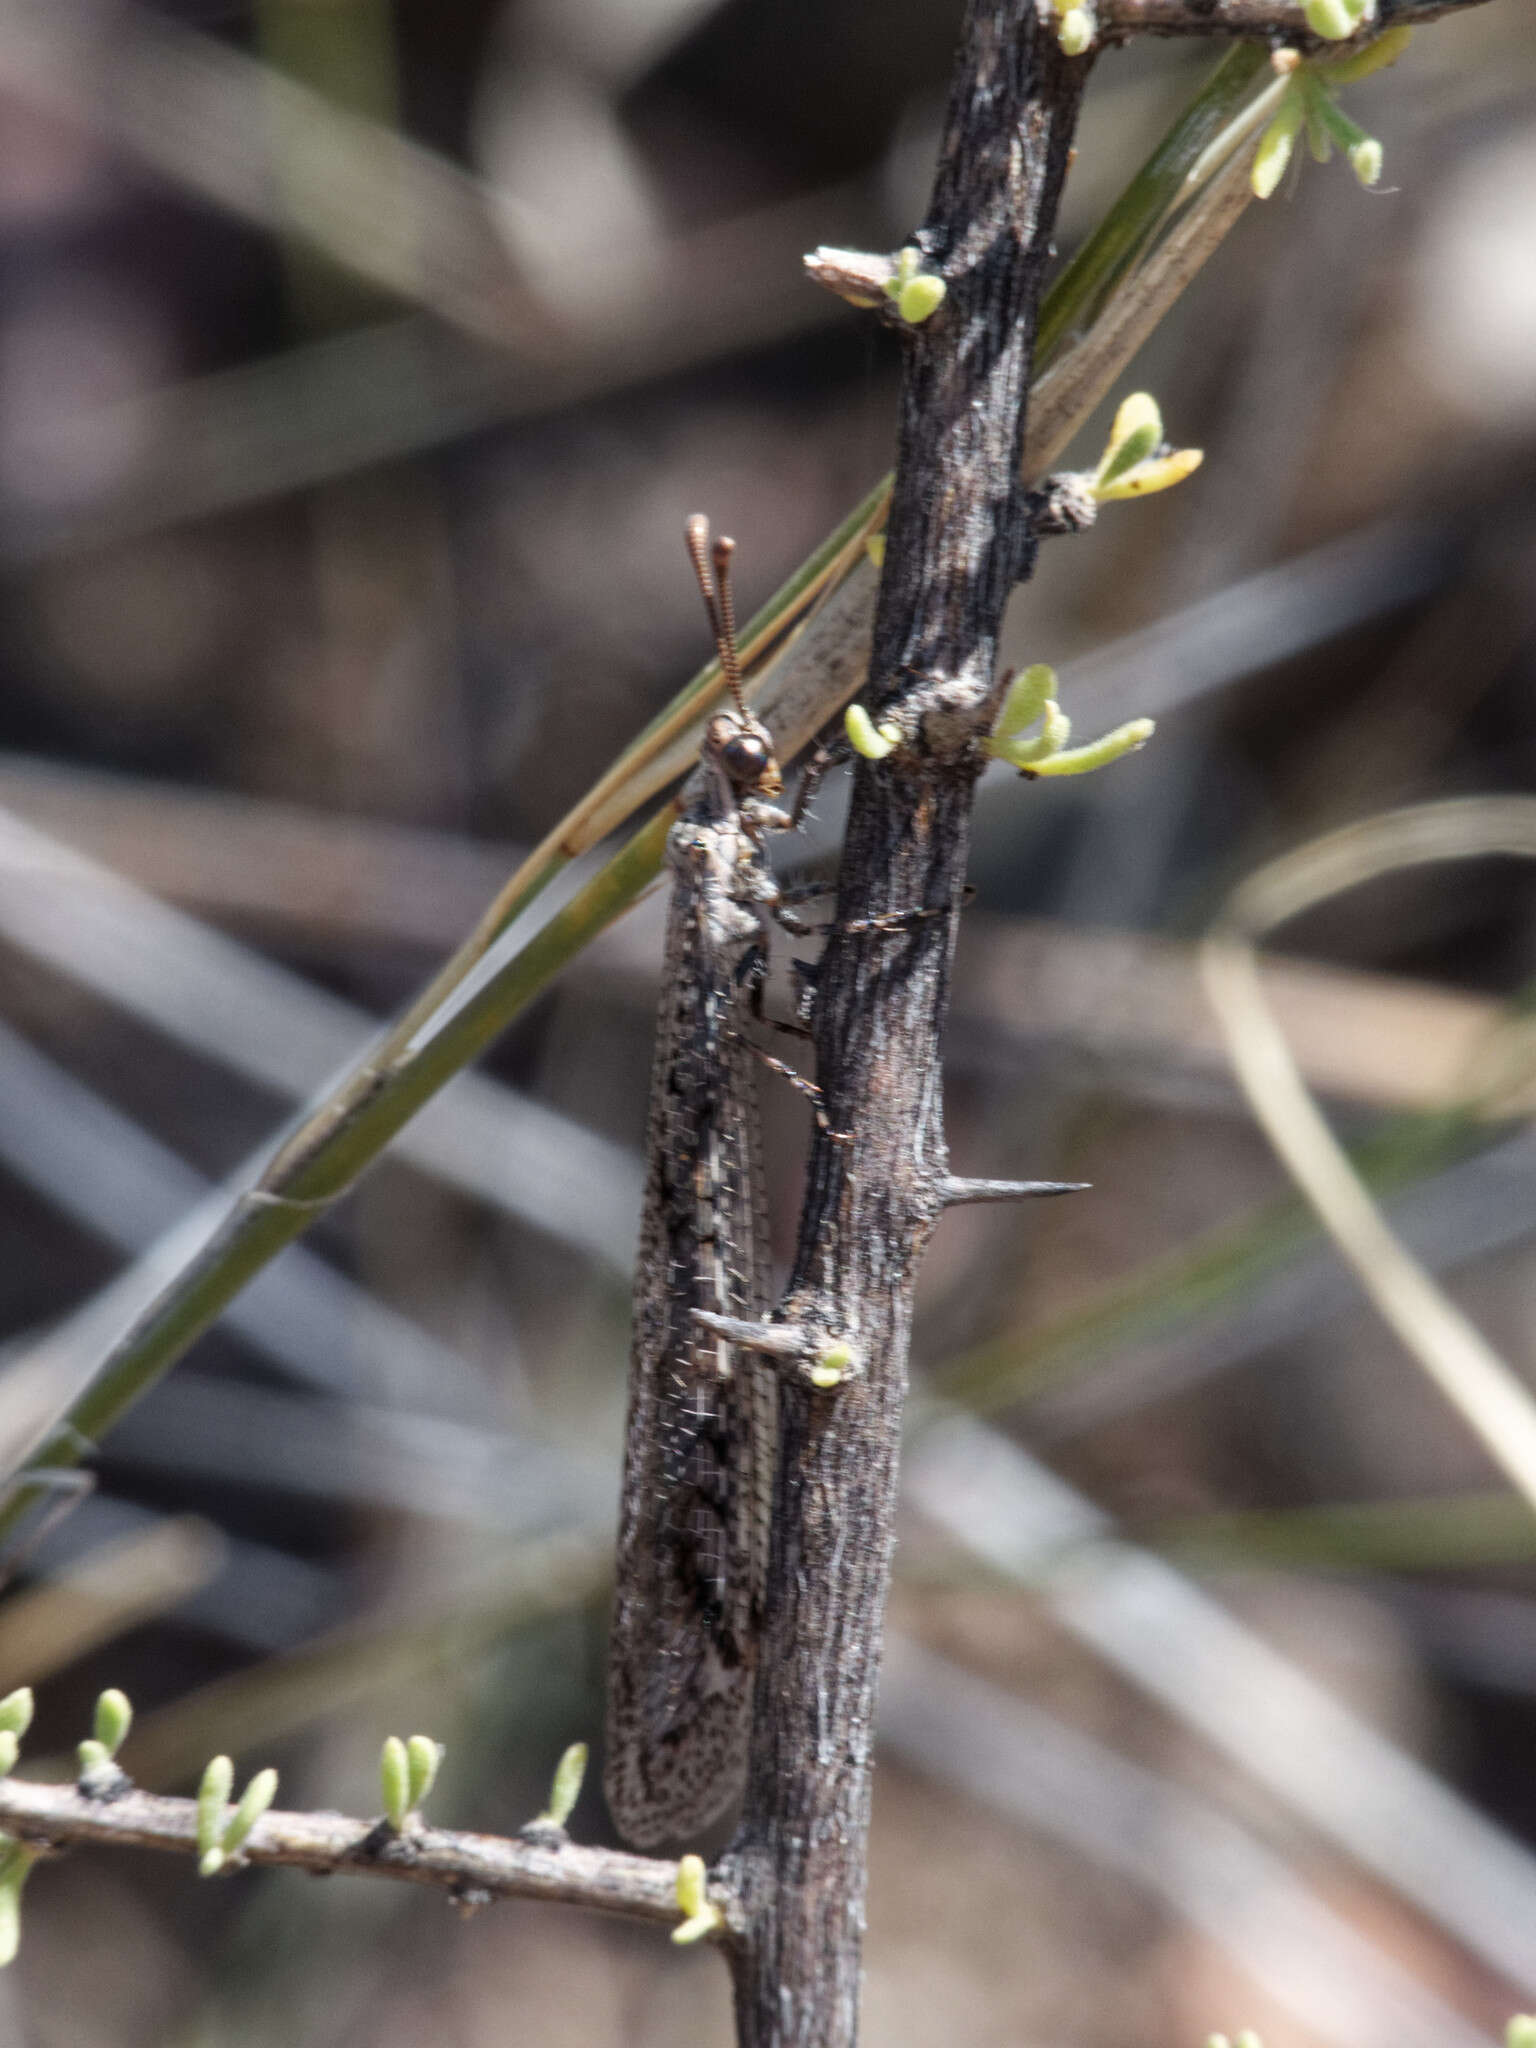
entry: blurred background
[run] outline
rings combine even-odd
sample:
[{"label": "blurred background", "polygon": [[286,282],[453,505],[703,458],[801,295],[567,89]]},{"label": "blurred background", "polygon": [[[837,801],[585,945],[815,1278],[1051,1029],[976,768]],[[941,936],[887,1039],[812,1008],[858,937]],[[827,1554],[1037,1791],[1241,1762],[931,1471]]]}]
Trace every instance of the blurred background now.
[{"label": "blurred background", "polygon": [[[1387,148],[1380,188],[1310,165],[1243,220],[1132,371],[1207,465],[1183,488],[1048,548],[1009,621],[1008,659],[1053,661],[1084,732],[1155,712],[1153,747],[1086,783],[986,782],[949,1039],[949,1135],[957,1171],[1089,1179],[1094,1193],[1028,1213],[963,1212],[943,1222],[923,1272],[912,1441],[874,1826],[866,2029],[875,2043],[1168,2048],[1253,2024],[1271,2048],[1472,2048],[1536,1993],[1536,1521],[1381,1324],[1300,1206],[1236,1090],[1193,950],[1231,886],[1263,859],[1386,806],[1529,789],[1536,772],[1536,46],[1527,9],[1502,1],[1436,26],[1349,103]],[[512,868],[708,652],[679,533],[695,508],[736,536],[743,611],[759,603],[890,465],[897,353],[890,335],[799,278],[813,244],[893,249],[922,214],[959,11],[952,1],[388,0],[0,0],[0,1319],[0,1430],[15,1443],[37,1420],[29,1349],[243,1160],[429,976]],[[434,1819],[506,1832],[538,1810],[562,1746],[597,1736],[660,907],[653,897],[506,1036],[429,1148],[406,1139],[101,1445],[96,1489],[46,1537],[0,1608],[0,1685],[39,1688],[31,1756],[68,1751],[105,1683],[140,1709],[129,1768],[152,1788],[186,1791],[211,1752],[282,1767],[281,1804],[376,1812],[380,1739],[423,1729],[449,1745]],[[726,1976],[711,1957],[571,1911],[503,1905],[463,1922],[435,1894],[282,1872],[198,1886],[182,1860],[84,1853],[34,1875],[20,1962],[0,1980],[0,2043],[81,2048],[727,2041]],[[1415,1248],[1521,1374],[1535,1370],[1536,1151],[1521,1122],[1536,934],[1526,873],[1492,860],[1421,868],[1352,892],[1287,928],[1269,984],[1303,1069]],[[1214,62],[1213,50],[1143,43],[1096,66],[1060,239],[1069,254]],[[767,1100],[779,1258],[791,1249],[805,1118],[788,1089]],[[594,1770],[572,1828],[611,1840]]]}]

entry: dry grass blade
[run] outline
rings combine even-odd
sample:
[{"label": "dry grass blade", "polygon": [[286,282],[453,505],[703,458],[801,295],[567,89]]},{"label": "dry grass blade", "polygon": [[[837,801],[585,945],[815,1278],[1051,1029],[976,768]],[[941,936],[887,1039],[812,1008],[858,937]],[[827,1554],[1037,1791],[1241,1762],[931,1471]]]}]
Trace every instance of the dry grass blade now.
[{"label": "dry grass blade", "polygon": [[38,1683],[139,1624],[167,1612],[209,1583],[220,1570],[226,1555],[226,1542],[213,1526],[194,1517],[182,1516],[161,1522],[144,1532],[98,1546],[49,1580],[10,1598],[0,1619],[0,1667],[7,1675],[7,1684]]},{"label": "dry grass blade", "polygon": [[1238,1078],[1271,1142],[1380,1313],[1529,1502],[1536,1506],[1536,1403],[1521,1382],[1394,1234],[1332,1134],[1305,1084],[1263,992],[1255,945],[1275,926],[1353,886],[1416,864],[1504,855],[1536,859],[1536,799],[1510,797],[1459,800],[1386,813],[1324,837],[1262,868],[1236,891],[1204,945],[1202,963],[1206,987],[1224,1029]]}]

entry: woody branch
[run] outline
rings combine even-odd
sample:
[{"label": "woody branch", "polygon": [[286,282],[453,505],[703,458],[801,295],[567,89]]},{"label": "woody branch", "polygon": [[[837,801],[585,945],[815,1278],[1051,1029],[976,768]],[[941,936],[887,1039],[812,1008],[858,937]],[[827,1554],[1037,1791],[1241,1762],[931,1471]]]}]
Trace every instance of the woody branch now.
[{"label": "woody branch", "polygon": [[[893,1538],[897,1462],[916,1262],[946,1198],[938,1055],[954,930],[964,888],[970,806],[992,708],[996,640],[1004,604],[1033,552],[1019,470],[1034,328],[1061,185],[1088,63],[1063,56],[1046,19],[1026,0],[970,0],[932,200],[915,242],[948,291],[941,313],[911,332],[903,389],[900,443],[870,669],[872,702],[901,719],[908,740],[880,765],[860,762],[845,843],[834,932],[816,984],[817,1059],[831,1133],[817,1132],[785,1320],[848,1341],[863,1372],[834,1394],[786,1386],[749,1786],[742,1828],[720,1868],[742,1893],[745,1929],[731,1948],[739,2040],[749,2048],[846,2048],[856,2039],[874,1703]],[[879,921],[925,913],[901,929]]]},{"label": "woody branch", "polygon": [[[513,1897],[584,1906],[673,1928],[679,1923],[677,1862],[618,1851],[577,1846],[559,1830],[535,1823],[523,1840],[416,1825],[396,1832],[388,1823],[334,1813],[269,1811],[257,1821],[238,1852],[244,1863],[293,1867],[315,1873],[372,1876],[436,1888],[464,1908]],[[0,1831],[46,1853],[81,1843],[198,1854],[198,1802],[128,1788],[108,1798],[89,1797],[75,1786],[0,1779]],[[730,1926],[734,1904],[725,1888],[715,1883],[709,1893]]]},{"label": "woody branch", "polygon": [[1312,32],[1301,0],[1095,0],[1093,11],[1100,39],[1111,40],[1135,33],[1250,38],[1288,44],[1307,51],[1337,55],[1367,43],[1388,29],[1421,25],[1481,4],[1486,0],[1379,0],[1375,15],[1348,41],[1326,41]]}]

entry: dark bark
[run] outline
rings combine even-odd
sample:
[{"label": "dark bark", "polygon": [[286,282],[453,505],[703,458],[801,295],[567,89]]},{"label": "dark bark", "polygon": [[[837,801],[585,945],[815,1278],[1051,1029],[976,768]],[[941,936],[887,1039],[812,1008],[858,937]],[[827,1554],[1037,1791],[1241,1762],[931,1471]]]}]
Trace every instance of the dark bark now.
[{"label": "dark bark", "polygon": [[[873,1719],[888,1584],[913,1287],[918,1259],[946,1197],[939,1047],[967,860],[971,801],[993,712],[997,637],[1008,592],[1033,560],[1030,508],[1018,485],[1035,318],[1087,62],[1067,60],[1030,0],[972,0],[965,23],[929,217],[916,238],[949,290],[940,312],[912,333],[903,389],[898,461],[871,665],[870,704],[899,722],[908,738],[885,762],[859,764],[841,872],[837,923],[865,928],[832,937],[818,980],[816,1047],[830,1132],[817,1132],[785,1320],[856,1347],[857,1373],[831,1394],[787,1384],[749,1787],[742,1826],[722,1871],[740,1892],[745,1922],[731,1949],[741,2043],[841,2048],[856,2041]],[[867,929],[872,916],[928,911],[896,931]]]}]

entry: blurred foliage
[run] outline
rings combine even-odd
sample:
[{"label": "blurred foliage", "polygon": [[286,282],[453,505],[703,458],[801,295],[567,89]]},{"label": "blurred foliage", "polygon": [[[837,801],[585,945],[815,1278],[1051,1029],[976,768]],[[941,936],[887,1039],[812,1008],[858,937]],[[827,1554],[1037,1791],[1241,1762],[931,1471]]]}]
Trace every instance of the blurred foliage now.
[{"label": "blurred foliage", "polygon": [[[797,277],[813,244],[899,249],[922,209],[957,10],[580,0],[437,7],[350,0],[89,9],[61,0],[0,38],[0,573],[6,581],[0,805],[242,942],[186,979],[162,1023],[133,904],[66,887],[40,840],[13,835],[0,1056],[4,1322],[19,1355],[248,1152],[311,1081],[296,1027],[292,1094],[215,1056],[258,1012],[262,952],[367,1013],[391,1015],[480,916],[507,874],[698,665],[704,634],[676,538],[697,505],[738,537],[744,598],[774,590],[889,466],[896,340]],[[1386,805],[1531,783],[1536,381],[1529,341],[1536,52],[1518,6],[1497,4],[1421,33],[1401,65],[1350,88],[1349,108],[1386,147],[1387,191],[1297,171],[1246,219],[1136,364],[1177,440],[1208,451],[1183,488],[1047,551],[1009,626],[1009,661],[1056,664],[1086,731],[1154,711],[1157,743],[1105,778],[985,788],[975,836],[979,907],[957,963],[948,1132],[957,1170],[1092,1180],[1096,1191],[1032,1216],[971,1212],[946,1220],[926,1267],[918,1365],[934,1397],[975,1399],[1131,1535],[1208,1577],[1225,1602],[1515,1831],[1536,1829],[1526,1770],[1536,1658],[1530,1526],[1340,1280],[1241,1108],[1196,995],[1189,943],[1234,880],[1275,851]],[[448,1746],[433,1817],[509,1831],[543,1803],[556,1757],[599,1726],[604,1526],[617,1484],[628,1240],[581,1250],[484,1193],[399,1161],[382,1166],[307,1240],[322,1268],[280,1260],[256,1316],[219,1327],[91,1459],[100,1483],[41,1543],[0,1614],[0,1687],[39,1682],[31,1750],[64,1749],[110,1684],[139,1708],[123,1761],[151,1783],[186,1787],[212,1751],[283,1769],[284,1802],[372,1810],[388,1730],[430,1727]],[[868,1963],[870,2037],[1172,2048],[1238,2012],[1271,2044],[1331,2039],[1177,1890],[1188,1788],[1282,1844],[1300,1886],[1322,1852],[1272,1793],[1212,1780],[1205,1740],[1088,1652],[1039,1597],[938,1546],[926,1509],[907,1528],[899,1627],[1167,1786],[1165,1887],[984,1783],[957,1795],[895,1756],[879,1779]],[[76,1859],[36,1873],[0,2033],[71,2044],[488,2041],[724,2039],[722,1973],[631,1931],[530,1910],[448,1923],[438,1901],[278,1877],[198,1888],[151,1860]],[[1458,1109],[1509,1062],[1491,1029],[1534,966],[1524,875],[1494,863],[1382,879],[1289,926],[1292,1044],[1417,1251],[1527,1374],[1532,1158],[1508,1096],[1493,1124]],[[643,908],[515,1023],[487,1071],[623,1154],[638,1147],[659,941]],[[1097,65],[1062,235],[1064,265],[1210,67],[1210,52],[1144,43]],[[1382,1880],[1335,1860],[1318,1889],[1436,2008],[1437,2048],[1500,2029],[1510,1988]],[[792,1233],[803,1111],[768,1099],[779,1250]],[[54,1390],[0,1377],[5,1442],[23,1441]],[[1169,228],[1173,181],[1121,227],[1123,255]],[[573,1817],[587,1839],[607,1825],[590,1791]]]}]

